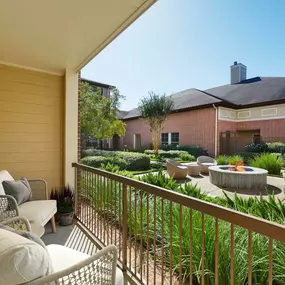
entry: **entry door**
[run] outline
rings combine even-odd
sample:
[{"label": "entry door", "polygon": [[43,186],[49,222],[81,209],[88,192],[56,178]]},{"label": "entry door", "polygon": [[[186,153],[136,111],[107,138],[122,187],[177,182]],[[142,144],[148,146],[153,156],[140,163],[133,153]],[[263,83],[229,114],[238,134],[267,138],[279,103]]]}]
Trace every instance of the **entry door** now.
[{"label": "entry door", "polygon": [[139,134],[135,134],[134,141],[134,149],[137,149],[141,148],[141,135]]}]

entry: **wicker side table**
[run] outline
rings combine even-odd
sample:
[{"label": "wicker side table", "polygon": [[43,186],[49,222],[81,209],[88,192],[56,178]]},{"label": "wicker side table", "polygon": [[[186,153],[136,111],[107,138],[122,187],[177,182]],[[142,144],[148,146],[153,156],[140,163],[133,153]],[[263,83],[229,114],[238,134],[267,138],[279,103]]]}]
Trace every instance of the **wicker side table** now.
[{"label": "wicker side table", "polygon": [[193,163],[191,163],[187,164],[188,171],[188,175],[193,176],[198,176],[200,174],[201,170],[201,166],[199,165],[195,162]]}]

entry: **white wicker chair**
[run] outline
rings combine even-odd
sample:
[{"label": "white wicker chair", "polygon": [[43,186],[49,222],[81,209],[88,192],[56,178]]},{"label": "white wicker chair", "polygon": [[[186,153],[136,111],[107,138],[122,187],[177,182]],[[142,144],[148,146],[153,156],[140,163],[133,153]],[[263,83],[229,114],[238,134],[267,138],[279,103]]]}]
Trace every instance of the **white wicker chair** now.
[{"label": "white wicker chair", "polygon": [[180,180],[181,180],[185,179],[188,173],[188,169],[187,166],[181,164],[173,160],[167,160],[166,167],[167,167],[167,171],[170,177],[173,177],[173,179]]},{"label": "white wicker chair", "polygon": [[56,229],[54,215],[57,211],[56,200],[49,200],[48,193],[47,184],[45,180],[41,179],[36,179],[28,180],[32,191],[32,200],[24,203],[20,205],[18,205],[14,197],[5,194],[4,190],[2,186],[2,181],[7,180],[14,180],[7,170],[2,170],[0,173],[0,221],[5,219],[10,218],[17,216],[23,216],[27,218],[31,224],[35,223],[39,224],[43,227],[50,219],[52,226],[52,231],[56,233]]},{"label": "white wicker chair", "polygon": [[[32,285],[90,285],[94,284],[102,285],[100,284],[109,285],[123,285],[123,276],[121,271],[117,269],[117,250],[116,246],[112,245],[106,247],[91,256],[67,247],[58,245],[48,245],[47,249],[50,254],[53,265],[58,263],[58,259],[64,250],[66,254],[60,258],[64,258],[69,263],[74,263],[69,266],[58,271],[58,266],[54,266],[55,272],[51,274],[27,283],[27,284]],[[3,221],[1,223],[17,229],[31,231],[30,225],[27,219],[23,217],[14,217],[14,218]],[[51,255],[50,249],[54,246],[56,246]],[[78,261],[74,262],[77,256]],[[54,255],[56,251],[57,256]],[[120,276],[115,276],[119,274]]]},{"label": "white wicker chair", "polygon": [[208,168],[210,167],[208,166],[213,166],[217,165],[217,164],[216,160],[210,157],[206,156],[201,156],[197,158],[197,164],[201,166],[201,168],[200,172],[206,174],[210,173],[209,172]]}]

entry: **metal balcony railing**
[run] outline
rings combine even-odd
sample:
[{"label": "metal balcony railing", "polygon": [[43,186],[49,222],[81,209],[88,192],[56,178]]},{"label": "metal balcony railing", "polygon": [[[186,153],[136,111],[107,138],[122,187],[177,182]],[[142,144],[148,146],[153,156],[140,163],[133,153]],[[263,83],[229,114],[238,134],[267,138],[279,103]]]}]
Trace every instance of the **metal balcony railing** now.
[{"label": "metal balcony railing", "polygon": [[284,264],[285,250],[285,227],[281,225],[184,195],[125,177],[76,163],[73,163],[76,173],[76,215],[79,221],[94,235],[100,246],[114,244],[118,247],[121,266],[129,283],[134,284],[264,284],[285,284],[285,268]]}]

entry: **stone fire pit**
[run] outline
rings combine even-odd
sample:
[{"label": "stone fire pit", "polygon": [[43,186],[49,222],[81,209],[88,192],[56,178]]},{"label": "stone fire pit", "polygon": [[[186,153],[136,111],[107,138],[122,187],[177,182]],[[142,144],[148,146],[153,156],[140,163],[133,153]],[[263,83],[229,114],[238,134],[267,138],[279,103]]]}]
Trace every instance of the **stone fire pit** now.
[{"label": "stone fire pit", "polygon": [[267,184],[267,177],[268,171],[263,169],[246,166],[241,166],[242,168],[237,167],[232,165],[221,165],[217,166],[213,166],[209,167],[209,179],[211,183],[217,186],[221,187],[239,189],[263,189]]}]

